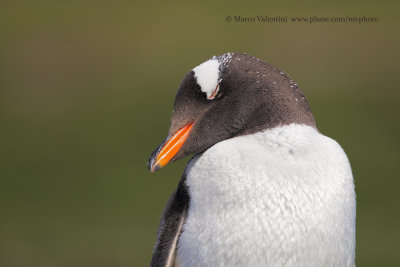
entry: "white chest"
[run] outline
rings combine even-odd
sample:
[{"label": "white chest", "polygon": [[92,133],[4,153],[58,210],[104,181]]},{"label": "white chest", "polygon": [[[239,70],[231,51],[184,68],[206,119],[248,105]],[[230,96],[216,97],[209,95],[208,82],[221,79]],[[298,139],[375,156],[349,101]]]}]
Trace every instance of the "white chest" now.
[{"label": "white chest", "polygon": [[355,230],[355,196],[351,170],[346,155],[336,142],[320,134],[314,129],[308,126],[290,125],[256,134],[232,139],[219,143],[191,161],[187,169],[187,181],[190,197],[189,214],[178,243],[177,261],[180,266],[354,266]]}]

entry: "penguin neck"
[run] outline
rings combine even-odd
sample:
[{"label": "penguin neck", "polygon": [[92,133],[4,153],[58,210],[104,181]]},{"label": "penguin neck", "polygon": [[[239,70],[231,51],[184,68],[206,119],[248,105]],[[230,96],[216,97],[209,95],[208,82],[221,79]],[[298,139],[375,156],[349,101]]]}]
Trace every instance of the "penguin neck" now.
[{"label": "penguin neck", "polygon": [[235,136],[239,136],[252,134],[281,126],[293,124],[307,125],[317,129],[313,115],[306,99],[300,96],[297,99],[294,95],[294,99],[275,98],[274,101],[266,101],[262,103],[256,108],[254,110],[248,118],[244,126]]}]

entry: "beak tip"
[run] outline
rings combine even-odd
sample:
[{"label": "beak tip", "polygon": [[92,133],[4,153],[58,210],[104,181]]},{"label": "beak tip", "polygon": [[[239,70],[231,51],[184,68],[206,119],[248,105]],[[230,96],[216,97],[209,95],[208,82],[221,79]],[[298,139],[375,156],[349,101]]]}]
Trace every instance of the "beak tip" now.
[{"label": "beak tip", "polygon": [[153,157],[150,157],[147,163],[147,165],[148,169],[152,172],[154,160],[153,161]]},{"label": "beak tip", "polygon": [[147,163],[148,168],[150,171],[152,173],[160,169],[163,166],[160,166],[160,164],[156,162],[156,158],[152,155],[149,159]]},{"label": "beak tip", "polygon": [[160,169],[162,167],[158,164],[153,164],[150,169],[150,172],[153,173]]}]

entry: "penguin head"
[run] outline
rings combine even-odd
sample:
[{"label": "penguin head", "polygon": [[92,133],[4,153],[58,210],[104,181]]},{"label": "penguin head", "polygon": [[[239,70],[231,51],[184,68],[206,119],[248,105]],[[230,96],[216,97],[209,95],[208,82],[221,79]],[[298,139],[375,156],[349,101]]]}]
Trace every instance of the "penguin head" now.
[{"label": "penguin head", "polygon": [[215,56],[194,68],[185,75],[176,93],[169,131],[165,139],[152,154],[148,162],[148,166],[152,173],[172,161],[178,160],[186,156],[201,153],[218,142],[234,137],[253,133],[275,127],[279,125],[293,123],[306,124],[316,127],[310,108],[304,95],[298,86],[283,72],[259,59],[244,53],[227,53],[220,56]]}]

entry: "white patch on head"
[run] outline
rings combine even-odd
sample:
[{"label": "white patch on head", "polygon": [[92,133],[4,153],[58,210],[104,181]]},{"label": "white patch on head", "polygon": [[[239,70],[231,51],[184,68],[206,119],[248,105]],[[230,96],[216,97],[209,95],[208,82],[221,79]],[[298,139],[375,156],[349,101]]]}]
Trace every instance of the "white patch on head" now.
[{"label": "white patch on head", "polygon": [[220,62],[216,59],[211,59],[203,63],[193,69],[196,80],[200,87],[202,92],[206,93],[208,99],[214,99],[216,95],[219,88],[218,84],[219,82],[219,74]]}]

